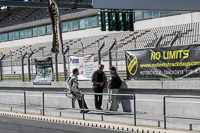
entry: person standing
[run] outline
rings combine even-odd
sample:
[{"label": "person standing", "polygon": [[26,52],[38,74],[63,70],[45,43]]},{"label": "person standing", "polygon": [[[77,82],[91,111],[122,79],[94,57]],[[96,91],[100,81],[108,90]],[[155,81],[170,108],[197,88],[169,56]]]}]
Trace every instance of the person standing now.
[{"label": "person standing", "polygon": [[[110,69],[110,76],[109,85],[110,93],[116,93],[116,95],[119,91],[119,89],[122,83],[122,81],[119,76],[117,72],[116,73],[116,68],[113,66],[112,66],[108,69]],[[117,110],[119,107],[119,96],[111,96],[111,105],[109,109],[107,110],[112,111],[117,111]]]},{"label": "person standing", "polygon": [[[95,71],[92,76],[93,88],[94,93],[103,93],[103,90],[106,84],[107,80],[107,78],[104,72],[103,73],[104,66],[102,63],[100,66],[99,64],[98,70]],[[101,105],[102,107],[102,102],[103,96],[101,95],[95,95],[95,108],[98,110],[102,110]]]},{"label": "person standing", "polygon": [[[73,96],[73,97],[77,99],[80,109],[83,109],[82,104],[82,96],[81,92],[82,93],[79,87],[78,86],[78,80],[79,70],[76,68],[74,68],[72,72],[73,72],[73,74],[71,78],[69,79],[68,84],[69,82],[70,92]],[[87,105],[85,101],[85,99],[83,99],[84,104],[84,108],[87,109],[88,109]],[[86,113],[90,111],[88,111],[88,110],[84,112]],[[83,113],[83,110],[81,110],[81,113]]]}]

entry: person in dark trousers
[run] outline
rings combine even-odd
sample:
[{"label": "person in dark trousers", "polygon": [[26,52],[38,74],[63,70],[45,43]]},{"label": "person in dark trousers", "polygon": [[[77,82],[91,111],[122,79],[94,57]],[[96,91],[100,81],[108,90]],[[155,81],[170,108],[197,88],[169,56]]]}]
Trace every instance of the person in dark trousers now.
[{"label": "person in dark trousers", "polygon": [[[94,93],[103,93],[103,90],[106,84],[107,80],[107,78],[104,72],[103,73],[104,66],[102,63],[100,66],[99,64],[98,70],[95,71],[92,76],[93,87]],[[102,107],[102,100],[103,96],[101,95],[95,95],[95,106],[97,110],[102,110],[101,105]]]},{"label": "person in dark trousers", "polygon": [[[119,93],[119,89],[122,83],[122,81],[119,76],[117,72],[116,73],[116,68],[113,66],[112,66],[108,69],[110,69],[110,74],[109,87],[110,93],[117,93],[115,94]],[[117,111],[117,110],[119,107],[119,97],[117,96],[111,96],[111,101],[110,99],[111,105],[108,110],[111,111]]]},{"label": "person in dark trousers", "polygon": [[[81,93],[82,93],[79,87],[78,86],[78,79],[79,71],[76,67],[74,70],[73,68],[73,74],[71,78],[69,79],[68,84],[69,82],[70,92],[73,96],[73,97],[77,99],[78,103],[80,108],[82,109],[83,107],[82,106],[82,97]],[[87,109],[88,109],[87,105],[84,99],[83,98],[84,102],[83,100],[84,104],[84,108]],[[84,112],[86,113],[90,111],[88,111],[88,110]],[[82,112],[80,113],[83,113],[83,110],[80,111]]]}]

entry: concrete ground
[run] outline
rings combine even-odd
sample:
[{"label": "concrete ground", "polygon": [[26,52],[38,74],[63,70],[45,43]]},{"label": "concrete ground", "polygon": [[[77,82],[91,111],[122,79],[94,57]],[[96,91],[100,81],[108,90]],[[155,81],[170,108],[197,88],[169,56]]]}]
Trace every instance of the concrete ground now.
[{"label": "concrete ground", "polygon": [[118,131],[102,129],[98,128],[88,127],[79,126],[67,124],[63,124],[46,122],[34,120],[30,120],[18,118],[14,118],[2,116],[0,116],[0,133],[115,133],[124,132],[122,131]]}]

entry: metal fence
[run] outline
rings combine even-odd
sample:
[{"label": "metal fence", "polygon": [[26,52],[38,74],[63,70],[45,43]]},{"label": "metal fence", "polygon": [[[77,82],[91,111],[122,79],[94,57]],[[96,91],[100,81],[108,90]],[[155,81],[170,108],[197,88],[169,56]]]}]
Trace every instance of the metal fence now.
[{"label": "metal fence", "polygon": [[[179,96],[181,97],[173,96],[164,96],[163,99],[163,111],[164,125],[164,129],[168,128],[167,127],[167,118],[173,118],[180,119],[184,119],[199,120],[200,122],[200,118],[195,118],[183,117],[171,116],[167,116],[166,100],[167,99],[177,98],[178,99],[199,99],[200,101],[200,97],[183,97]],[[192,130],[192,126],[190,123],[190,130]]]},{"label": "metal fence", "polygon": [[[134,102],[133,103],[133,108],[134,108],[132,112],[131,113],[129,112],[121,112],[120,114],[132,114],[134,117],[134,124],[136,127],[136,98],[134,94],[116,94],[100,93],[82,93],[81,96],[82,94],[81,98],[82,96],[82,108],[77,110],[83,111],[82,112],[82,119],[85,120],[85,111],[96,111],[98,110],[86,109],[85,110],[84,104],[84,100],[85,102],[84,97],[87,95],[91,95],[96,96],[94,95],[114,96],[129,96],[133,97]],[[72,93],[63,92],[59,93],[61,92],[43,92],[42,95],[42,114],[44,117],[45,113],[45,109],[48,108],[56,108],[58,107],[53,107],[51,106],[52,107],[45,106],[45,94],[67,94],[65,95],[70,94]],[[99,112],[105,112],[103,113],[112,112],[117,112],[115,111],[111,111],[105,110],[107,111],[102,110],[102,111],[100,110]],[[78,109],[72,108],[65,108],[68,109],[76,110]],[[119,114],[119,112],[117,113]]]},{"label": "metal fence", "polygon": [[[99,112],[104,114],[108,113],[112,113],[113,116],[121,114],[122,115],[132,115],[133,117],[134,123],[133,123],[136,127],[137,123],[137,112],[136,114],[137,109],[136,105],[137,101],[135,94],[118,94],[100,93],[83,93],[81,94],[82,98],[82,108],[67,107],[67,109],[65,106],[65,109],[70,110],[75,110],[82,111],[82,119],[85,120],[86,120],[85,110],[86,111]],[[133,100],[131,112],[122,112],[116,111],[102,110],[86,109],[84,106],[84,100],[85,96],[96,96],[94,95],[99,95],[111,97],[113,96],[122,97],[132,97],[131,99]],[[17,99],[21,99],[20,103],[16,103],[15,100],[12,104],[12,97],[6,100],[4,98],[0,104],[1,107],[6,107],[6,111],[7,110],[13,111],[13,108],[19,108],[24,110],[22,111],[26,114],[27,113],[27,109],[31,109],[35,110],[39,109],[41,111],[41,115],[45,116],[45,110],[49,109],[53,109],[62,108],[60,105],[54,106],[47,106],[46,100],[47,94],[54,94],[54,96],[57,95],[62,94],[67,95],[72,93],[64,92],[42,92],[42,95],[38,95],[41,97],[42,101],[41,105],[27,105],[27,93],[24,91],[0,91],[1,95],[2,93],[11,94],[19,94],[19,98]],[[163,113],[164,129],[168,128],[167,127],[167,118],[182,119],[187,119],[200,121],[200,118],[184,117],[172,116],[168,116],[167,113],[167,109],[166,104],[167,100],[165,99],[174,99],[172,98],[179,99],[193,99],[200,100],[200,97],[191,97],[173,96],[164,96],[163,99]],[[190,130],[192,130],[192,124],[190,124]],[[67,102],[72,102],[68,100],[67,100]],[[172,108],[169,109],[172,110]],[[28,95],[31,96],[33,95]]]}]

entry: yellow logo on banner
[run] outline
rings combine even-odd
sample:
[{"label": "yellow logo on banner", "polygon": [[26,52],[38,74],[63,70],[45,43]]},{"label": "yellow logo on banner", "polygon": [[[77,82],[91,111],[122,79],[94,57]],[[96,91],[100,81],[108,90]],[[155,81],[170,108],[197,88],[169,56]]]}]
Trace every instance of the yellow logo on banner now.
[{"label": "yellow logo on banner", "polygon": [[135,75],[137,71],[138,67],[138,63],[137,58],[135,54],[131,54],[133,55],[129,55],[127,59],[127,68],[129,72],[131,75]]}]

